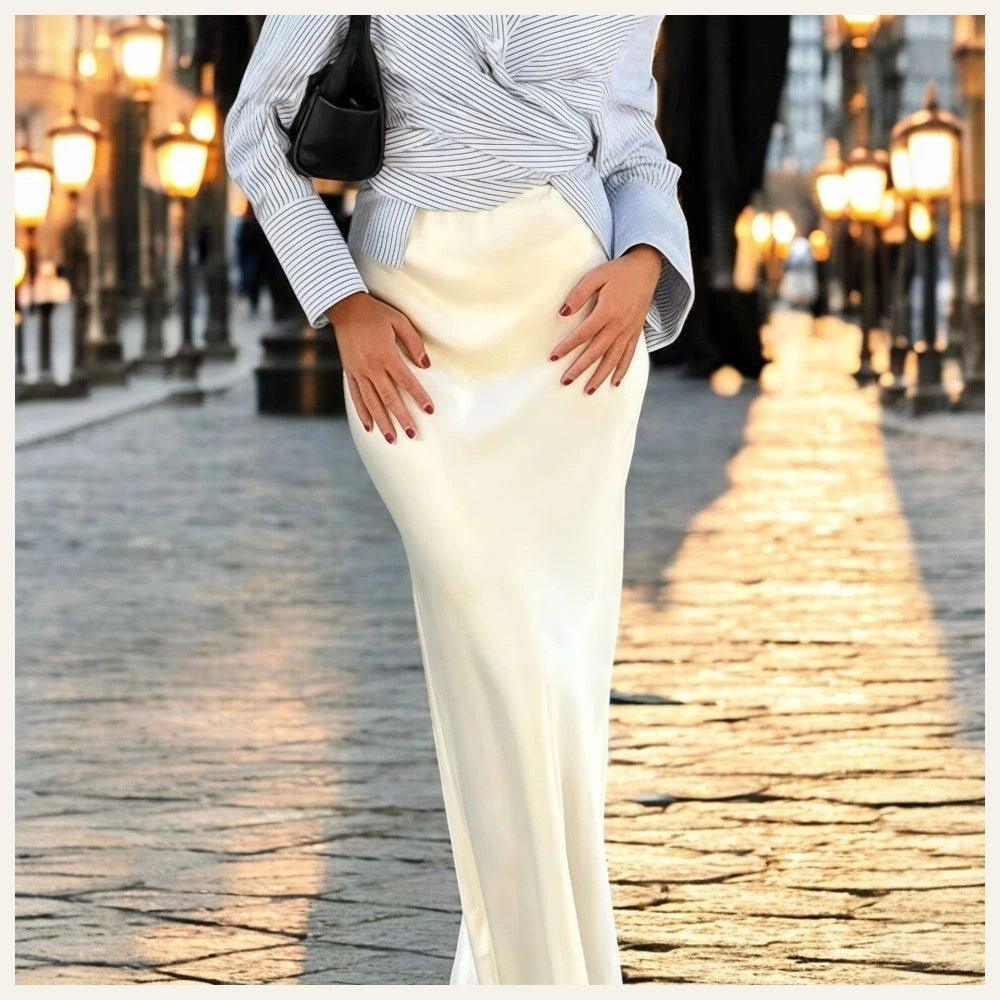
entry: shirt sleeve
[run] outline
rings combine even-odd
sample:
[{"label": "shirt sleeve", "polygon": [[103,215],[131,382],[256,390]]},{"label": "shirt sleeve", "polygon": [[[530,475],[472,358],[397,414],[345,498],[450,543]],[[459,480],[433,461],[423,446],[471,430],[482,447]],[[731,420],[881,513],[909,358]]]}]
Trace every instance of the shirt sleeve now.
[{"label": "shirt sleeve", "polygon": [[649,350],[667,345],[677,338],[694,300],[694,284],[687,224],[676,191],[681,169],[669,161],[655,125],[657,94],[651,66],[660,17],[645,17],[627,41],[612,70],[611,90],[598,120],[595,159],[611,205],[613,221],[613,256],[617,258],[636,245],[649,244],[661,252],[665,261],[646,322],[646,339]]},{"label": "shirt sleeve", "polygon": [[349,20],[347,16],[268,15],[233,106],[227,117],[224,134],[226,162],[231,177],[247,197],[311,325],[318,328],[327,324],[326,310],[349,294],[367,290],[334,219],[308,179],[298,174],[286,159],[287,139],[278,122],[287,127],[296,114],[309,76],[327,62],[345,39]]}]

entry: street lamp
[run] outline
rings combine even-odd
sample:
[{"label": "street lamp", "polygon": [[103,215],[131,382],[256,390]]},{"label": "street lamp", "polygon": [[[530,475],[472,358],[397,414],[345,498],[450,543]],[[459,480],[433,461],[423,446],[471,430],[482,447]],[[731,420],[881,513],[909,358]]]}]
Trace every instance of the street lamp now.
[{"label": "street lamp", "polygon": [[898,137],[905,143],[911,172],[913,189],[921,200],[930,203],[948,197],[954,189],[961,126],[954,115],[939,107],[936,86],[932,81],[927,88],[924,107],[900,123]]},{"label": "street lamp", "polygon": [[844,177],[847,188],[849,211],[851,217],[861,222],[873,222],[878,218],[888,181],[888,171],[884,153],[880,156],[880,151],[874,152],[862,147],[857,147],[849,154],[844,171]]},{"label": "street lamp", "polygon": [[74,107],[66,117],[47,131],[52,144],[53,163],[56,180],[69,196],[72,214],[63,234],[64,263],[69,275],[73,296],[73,382],[86,383],[85,359],[86,343],[90,315],[90,256],[86,231],[79,220],[79,202],[81,194],[93,175],[100,127],[95,120],[80,117]]},{"label": "street lamp", "polygon": [[194,136],[189,128],[176,122],[167,132],[153,140],[158,173],[163,190],[167,197],[177,201],[180,212],[181,250],[181,298],[182,344],[175,358],[178,374],[185,378],[194,380],[204,353],[195,347],[193,340],[193,297],[191,267],[191,252],[188,213],[189,203],[199,192],[204,177],[208,154],[208,144]]},{"label": "street lamp", "polygon": [[963,407],[983,410],[985,403],[985,53],[986,15],[960,14],[954,17],[955,28],[953,53],[957,79],[964,106],[966,125],[961,152],[963,183],[963,236],[966,273],[960,283],[965,295],[966,328],[963,337]]},{"label": "street lamp", "polygon": [[18,307],[16,295],[17,290],[21,285],[25,278],[27,266],[26,256],[23,250],[15,244],[14,249],[14,271],[15,305],[14,314],[15,328],[16,375],[19,380],[25,371],[24,364],[23,336],[22,325],[22,315]]},{"label": "street lamp", "polygon": [[154,246],[149,195],[144,187],[142,166],[149,127],[150,104],[162,65],[166,33],[164,23],[159,17],[144,15],[127,20],[113,30],[111,39],[118,66],[130,86],[138,121],[138,168],[137,203],[139,258],[139,282],[141,287],[144,317],[144,339],[142,356],[137,361],[138,366],[164,371],[168,365],[163,350],[164,289]]},{"label": "street lamp", "polygon": [[923,256],[922,281],[922,334],[917,354],[917,382],[909,398],[913,412],[917,414],[945,408],[949,404],[941,380],[943,366],[941,354],[937,347],[938,319],[937,284],[939,267],[936,216],[940,204],[957,193],[958,144],[962,127],[956,117],[939,106],[936,86],[932,81],[927,88],[924,107],[898,123],[892,133],[897,145],[905,145],[914,198],[909,209],[909,229],[922,244]]},{"label": "street lamp", "polygon": [[93,175],[96,159],[97,142],[100,132],[100,125],[92,119],[80,117],[74,107],[65,118],[47,131],[52,143],[52,154],[55,177],[60,186],[74,199],[83,191]]},{"label": "street lamp", "polygon": [[[15,152],[14,177],[14,210],[16,223],[24,228],[26,236],[25,271],[29,289],[34,289],[38,271],[37,230],[47,217],[52,191],[52,169],[50,165],[34,157],[29,149],[21,149]],[[19,323],[16,337],[17,374],[24,374],[23,355],[23,336]],[[39,315],[34,295],[32,293],[29,303],[29,310],[39,316],[40,327],[46,336],[51,335],[43,316]],[[40,350],[44,350],[42,343],[40,332]]]},{"label": "street lamp", "polygon": [[814,177],[814,187],[817,200],[824,214],[833,221],[838,221],[844,218],[848,205],[848,190],[839,153],[839,143],[835,138],[827,139],[824,159],[816,170]]},{"label": "street lamp", "polygon": [[152,99],[152,92],[159,78],[165,45],[165,24],[159,17],[144,15],[127,20],[112,31],[112,41],[119,66],[123,74],[132,86],[134,99],[138,102],[147,103]]},{"label": "street lamp", "polygon": [[870,381],[875,374],[871,367],[871,334],[878,322],[879,307],[876,274],[876,250],[877,234],[874,223],[878,219],[888,182],[888,155],[881,151],[875,151],[859,146],[852,150],[845,165],[844,174],[848,192],[849,216],[861,226],[860,237],[862,260],[861,318],[862,336],[861,364],[857,374],[860,381]]},{"label": "street lamp", "polygon": [[881,16],[876,14],[839,14],[841,24],[853,47],[861,49],[866,48],[880,27]]}]

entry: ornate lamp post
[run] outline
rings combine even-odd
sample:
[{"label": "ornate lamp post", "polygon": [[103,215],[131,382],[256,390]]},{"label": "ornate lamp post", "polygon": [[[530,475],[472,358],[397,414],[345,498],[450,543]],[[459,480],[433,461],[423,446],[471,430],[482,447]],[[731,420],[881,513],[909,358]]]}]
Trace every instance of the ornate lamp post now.
[{"label": "ornate lamp post", "polygon": [[[44,222],[47,215],[52,193],[52,169],[50,165],[35,158],[29,148],[15,152],[14,177],[14,206],[16,223],[24,229],[26,241],[25,258],[25,276],[29,293],[29,310],[40,317],[39,348],[42,357],[50,357],[51,348],[42,342],[43,336],[50,337],[51,333],[39,312],[34,292],[38,273],[37,228]],[[23,374],[23,340],[19,342],[18,374]],[[51,371],[40,370],[40,381],[51,380]]]},{"label": "ornate lamp post", "polygon": [[921,339],[916,343],[918,381],[908,398],[912,411],[917,414],[944,408],[949,404],[941,382],[942,357],[937,345],[938,333],[937,287],[939,264],[936,217],[942,202],[957,192],[956,181],[961,127],[955,116],[939,107],[935,84],[928,85],[924,107],[899,123],[893,133],[897,142],[905,145],[914,199],[909,210],[910,229],[922,243],[923,257],[922,279],[923,291]]},{"label": "ornate lamp post", "polygon": [[831,252],[831,242],[829,236],[823,229],[818,228],[811,231],[808,235],[808,242],[815,265],[817,280],[817,295],[814,305],[813,314],[817,317],[825,315],[829,312],[829,278],[828,269]]},{"label": "ornate lamp post", "polygon": [[139,141],[138,225],[139,233],[139,278],[142,291],[144,326],[143,353],[136,363],[141,368],[165,371],[169,365],[163,350],[164,287],[154,243],[149,196],[142,183],[142,166],[146,139],[149,129],[149,108],[154,88],[160,75],[165,41],[165,26],[158,17],[139,16],[115,28],[112,36],[119,68],[132,89],[132,96],[137,114]]},{"label": "ornate lamp post", "polygon": [[204,353],[193,345],[193,300],[189,214],[188,210],[190,202],[200,190],[204,176],[209,150],[208,144],[195,136],[182,124],[176,123],[168,132],[153,140],[158,173],[164,193],[178,204],[180,215],[181,247],[180,274],[181,298],[182,344],[174,358],[177,375],[190,380],[195,379]]},{"label": "ornate lamp post", "polygon": [[964,220],[965,266],[964,284],[966,296],[967,326],[964,336],[964,384],[962,403],[965,408],[984,409],[985,402],[985,15],[955,15],[954,58],[967,121],[963,153]]},{"label": "ornate lamp post", "polygon": [[15,244],[14,249],[14,271],[15,305],[14,313],[15,329],[16,379],[18,384],[25,373],[24,362],[24,351],[22,321],[23,317],[18,307],[16,296],[17,290],[24,281],[27,268],[26,256],[23,250]]},{"label": "ornate lamp post", "polygon": [[835,256],[838,267],[841,290],[841,301],[846,307],[850,286],[850,239],[847,222],[849,201],[847,185],[843,171],[844,166],[840,157],[840,145],[836,138],[827,138],[824,158],[814,174],[814,191],[816,200],[824,216],[832,222],[833,244],[831,253]]},{"label": "ornate lamp post", "polygon": [[861,226],[862,274],[861,319],[862,339],[860,366],[857,376],[860,381],[871,381],[876,377],[871,365],[871,333],[877,324],[879,310],[876,273],[876,233],[874,224],[879,215],[888,181],[888,157],[860,146],[852,150],[845,165],[844,176],[848,192],[849,216]]},{"label": "ornate lamp post", "polygon": [[47,132],[51,140],[55,178],[70,198],[71,218],[63,233],[63,257],[73,297],[73,370],[72,381],[86,384],[85,358],[90,317],[91,260],[86,231],[79,218],[79,203],[81,194],[93,175],[100,125],[93,120],[80,117],[75,108],[61,121]]}]

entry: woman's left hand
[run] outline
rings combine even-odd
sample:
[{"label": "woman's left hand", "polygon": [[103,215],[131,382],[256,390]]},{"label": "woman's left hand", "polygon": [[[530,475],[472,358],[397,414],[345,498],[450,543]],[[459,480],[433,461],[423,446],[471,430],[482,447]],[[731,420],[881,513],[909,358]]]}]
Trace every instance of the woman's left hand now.
[{"label": "woman's left hand", "polygon": [[561,316],[569,316],[578,311],[596,294],[597,301],[591,313],[566,337],[555,346],[550,356],[550,361],[557,361],[578,346],[588,344],[562,376],[562,385],[568,385],[597,361],[597,366],[584,387],[589,395],[611,374],[613,386],[619,385],[630,365],[664,262],[662,254],[650,245],[641,244],[632,248],[620,257],[602,264],[589,271],[574,288],[559,311]]}]

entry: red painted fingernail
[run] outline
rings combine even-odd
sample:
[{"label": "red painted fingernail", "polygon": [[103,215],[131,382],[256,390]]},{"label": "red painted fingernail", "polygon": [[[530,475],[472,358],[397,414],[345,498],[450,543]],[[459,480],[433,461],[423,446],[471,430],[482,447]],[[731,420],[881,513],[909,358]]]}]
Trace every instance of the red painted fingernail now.
[{"label": "red painted fingernail", "polygon": [[412,439],[415,435],[416,431],[412,428],[406,428],[406,433],[408,437]]},{"label": "red painted fingernail", "polygon": [[428,403],[423,407],[424,411],[429,414],[434,412],[434,408],[432,404]]},{"label": "red painted fingernail", "polygon": [[596,387],[592,387],[587,389],[587,394],[593,394],[595,391]]},{"label": "red painted fingernail", "polygon": [[558,360],[559,356],[557,354],[554,354],[550,355],[549,360],[553,362]]},{"label": "red painted fingernail", "polygon": [[425,354],[421,360],[421,363],[424,368],[429,368],[431,364],[429,357]]},{"label": "red painted fingernail", "polygon": [[372,425],[365,423],[364,426],[366,431],[370,432],[372,428]]},{"label": "red painted fingernail", "polygon": [[573,379],[569,378],[565,378],[561,381],[563,385],[570,385]]},{"label": "red painted fingernail", "polygon": [[571,314],[571,310],[568,304],[563,304],[558,312],[562,316],[567,316]]},{"label": "red painted fingernail", "polygon": [[395,440],[395,436],[396,435],[387,433],[385,436],[386,440],[390,443],[393,443]]},{"label": "red painted fingernail", "polygon": [[612,382],[614,386],[619,386],[621,383],[621,378]]}]

